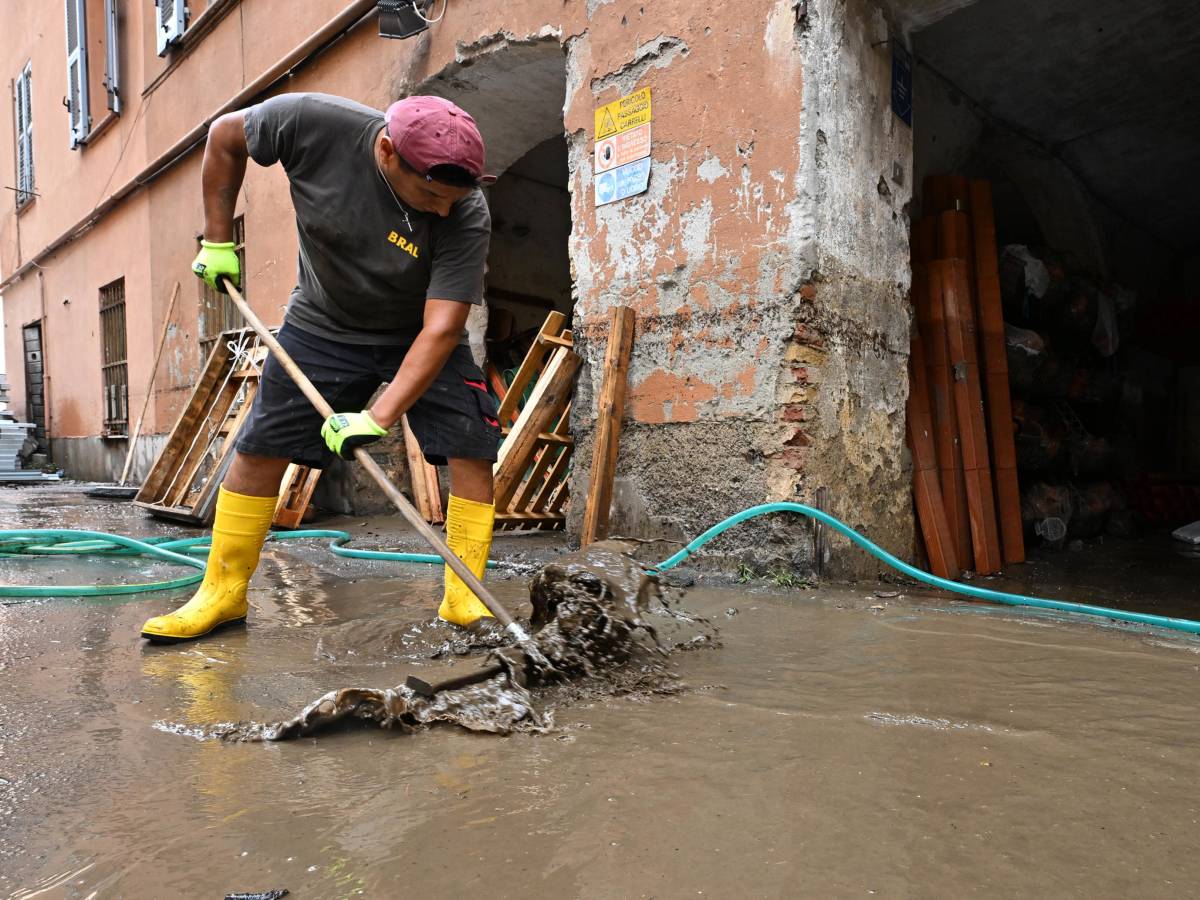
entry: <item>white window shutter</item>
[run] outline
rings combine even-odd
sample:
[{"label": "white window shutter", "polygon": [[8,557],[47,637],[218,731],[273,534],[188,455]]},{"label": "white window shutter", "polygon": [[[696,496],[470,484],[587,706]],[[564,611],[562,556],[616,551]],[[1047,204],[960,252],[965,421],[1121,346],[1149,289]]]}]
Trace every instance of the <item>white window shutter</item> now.
[{"label": "white window shutter", "polygon": [[116,113],[120,112],[120,92],[118,28],[117,0],[105,0],[106,57],[105,66],[105,82],[108,109]]},{"label": "white window shutter", "polygon": [[18,207],[24,204],[27,198],[28,167],[25,136],[26,131],[25,120],[25,111],[27,107],[25,99],[25,92],[27,88],[26,76],[23,71],[16,84],[15,109],[15,118],[17,130],[17,192],[16,197]]},{"label": "white window shutter", "polygon": [[33,198],[34,181],[31,115],[32,111],[31,90],[31,64],[27,64],[17,81],[16,100],[17,144],[17,206],[21,206]]},{"label": "white window shutter", "polygon": [[186,24],[186,5],[185,0],[155,0],[156,20],[157,51],[159,56],[165,55],[169,46],[180,40],[184,32]]},{"label": "white window shutter", "polygon": [[90,128],[90,114],[88,105],[87,52],[86,27],[86,0],[65,0],[66,14],[68,87],[67,102],[70,119],[70,146],[74,149],[84,142]]}]

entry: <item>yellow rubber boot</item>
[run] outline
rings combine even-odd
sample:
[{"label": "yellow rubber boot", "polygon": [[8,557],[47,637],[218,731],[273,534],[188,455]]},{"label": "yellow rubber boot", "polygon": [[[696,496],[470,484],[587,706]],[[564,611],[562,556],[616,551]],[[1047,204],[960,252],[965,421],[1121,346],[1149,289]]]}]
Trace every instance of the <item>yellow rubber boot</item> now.
[{"label": "yellow rubber boot", "polygon": [[264,541],[274,515],[277,497],[254,497],[226,491],[222,486],[219,490],[209,554],[204,578],[198,591],[184,606],[172,613],[150,619],[142,626],[141,637],[157,642],[174,642],[198,638],[227,623],[244,621],[248,611],[246,596],[247,585],[257,566]]},{"label": "yellow rubber boot", "polygon": [[[451,495],[449,499],[446,522],[447,544],[478,578],[483,578],[493,535],[494,505],[467,500]],[[438,614],[441,619],[460,626],[469,626],[482,618],[492,616],[485,606],[448,565],[445,569],[445,592]]]}]

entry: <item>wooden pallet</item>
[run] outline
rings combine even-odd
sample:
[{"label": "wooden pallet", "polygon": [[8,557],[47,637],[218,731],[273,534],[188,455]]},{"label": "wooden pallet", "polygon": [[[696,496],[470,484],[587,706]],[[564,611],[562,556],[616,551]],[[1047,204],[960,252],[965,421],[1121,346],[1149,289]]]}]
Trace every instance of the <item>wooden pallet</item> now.
[{"label": "wooden pallet", "polygon": [[292,463],[285,472],[283,480],[283,487],[278,500],[272,524],[277,527],[291,529],[299,528],[303,523],[304,517],[321,474],[320,469]]},{"label": "wooden pallet", "polygon": [[[503,428],[505,435],[494,469],[496,524],[497,529],[560,529],[565,527],[565,506],[569,496],[567,475],[574,447],[569,430],[569,415],[573,381],[582,359],[574,353],[572,333],[564,328],[565,316],[551,311],[501,400],[498,417],[501,423],[514,422]],[[531,384],[533,388],[526,403],[520,404],[521,397]]]},{"label": "wooden pallet", "polygon": [[218,488],[232,459],[232,452],[237,433],[250,410],[258,385],[258,375],[267,353],[251,330],[224,332],[216,342],[189,400],[133,502],[158,517],[194,524],[208,524],[212,520]]},{"label": "wooden pallet", "polygon": [[[233,458],[233,449],[239,432],[251,410],[267,350],[250,329],[225,331],[217,340],[189,400],[133,501],[156,517],[197,525],[211,525],[219,486]],[[276,511],[275,523],[283,527],[298,527],[321,472],[302,466],[290,466]]]}]

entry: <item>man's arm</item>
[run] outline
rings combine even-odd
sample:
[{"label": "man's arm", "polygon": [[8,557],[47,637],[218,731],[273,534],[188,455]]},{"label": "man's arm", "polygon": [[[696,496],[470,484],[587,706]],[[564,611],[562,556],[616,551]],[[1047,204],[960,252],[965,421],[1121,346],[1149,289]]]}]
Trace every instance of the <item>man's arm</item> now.
[{"label": "man's arm", "polygon": [[390,428],[418,400],[434,381],[461,338],[471,306],[467,303],[451,300],[430,299],[426,301],[422,328],[405,357],[395,377],[369,410],[372,418],[383,428]]},{"label": "man's arm", "polygon": [[238,193],[243,182],[249,153],[245,134],[244,111],[236,111],[219,117],[210,128],[204,154],[202,170],[202,186],[205,221],[204,238],[211,242],[231,242],[233,238],[233,223]]},{"label": "man's arm", "polygon": [[223,279],[227,278],[236,286],[241,286],[240,264],[233,240],[233,221],[238,194],[244,178],[249,151],[244,131],[244,112],[234,112],[218,118],[210,128],[202,166],[202,191],[205,216],[205,227],[200,250],[192,264],[194,274],[222,293],[226,292]]}]

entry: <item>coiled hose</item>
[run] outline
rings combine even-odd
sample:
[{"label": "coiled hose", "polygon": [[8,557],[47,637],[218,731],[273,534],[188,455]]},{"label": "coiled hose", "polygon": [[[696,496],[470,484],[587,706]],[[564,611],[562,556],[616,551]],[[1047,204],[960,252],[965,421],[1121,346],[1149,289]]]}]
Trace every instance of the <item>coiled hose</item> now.
[{"label": "coiled hose", "polygon": [[[919,582],[960,595],[1006,605],[1050,610],[1196,634],[1200,634],[1200,621],[1170,617],[1002,592],[940,578],[904,562],[829,514],[798,502],[777,502],[750,507],[709,528],[676,553],[649,569],[653,573],[664,572],[678,565],[728,529],[759,516],[780,512],[800,514],[828,526],[894,569]],[[53,529],[0,530],[0,555],[102,554],[107,555],[142,555],[202,569],[205,564],[198,557],[208,554],[208,538],[169,539],[161,538],[134,539],[100,532]],[[0,586],[0,597],[107,596],[168,589],[193,584],[203,577],[202,571],[171,580],[137,585],[77,586]],[[441,557],[431,554],[358,550],[345,546],[353,537],[344,531],[312,529],[271,533],[269,540],[329,538],[331,551],[340,557],[442,565]]]}]

